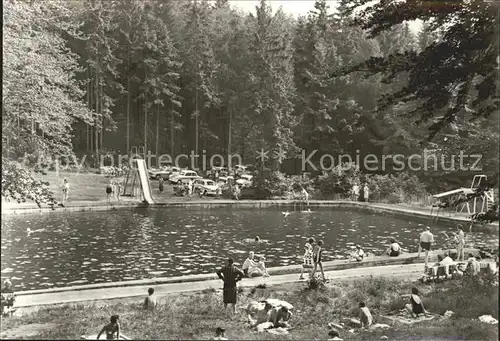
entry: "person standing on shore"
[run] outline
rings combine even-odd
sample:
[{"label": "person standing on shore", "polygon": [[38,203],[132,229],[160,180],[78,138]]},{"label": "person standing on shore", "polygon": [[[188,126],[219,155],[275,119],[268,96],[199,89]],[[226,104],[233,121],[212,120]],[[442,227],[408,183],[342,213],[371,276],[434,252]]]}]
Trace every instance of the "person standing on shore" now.
[{"label": "person standing on shore", "polygon": [[66,178],[64,178],[62,186],[62,205],[63,207],[66,203],[68,199],[69,191],[69,184]]},{"label": "person standing on shore", "polygon": [[301,271],[301,274],[299,278],[300,280],[304,279],[304,270],[307,269],[312,269],[314,265],[313,264],[313,245],[315,241],[313,237],[309,238],[305,245],[304,249],[303,264]]},{"label": "person standing on shore", "polygon": [[159,193],[163,193],[164,187],[164,181],[163,177],[160,177],[159,180]]},{"label": "person standing on shore", "polygon": [[432,233],[430,232],[430,228],[431,227],[427,226],[420,236],[420,243],[417,258],[420,258],[420,254],[423,249],[425,252],[425,267],[427,270],[428,264],[428,255],[432,245],[434,242],[434,237]]},{"label": "person standing on shore", "polygon": [[306,191],[304,187],[302,187],[302,190],[301,190],[304,201],[305,202],[307,206],[309,206],[309,202],[308,199],[309,195],[307,191]]},{"label": "person standing on shore", "polygon": [[313,252],[314,256],[314,266],[311,275],[311,279],[315,277],[314,276],[318,266],[319,266],[321,273],[323,281],[326,281],[326,278],[324,272],[322,261],[322,256],[323,248],[322,250],[323,240],[319,240]]},{"label": "person standing on shore", "polygon": [[354,201],[357,201],[359,197],[359,191],[360,189],[356,181],[352,187],[351,193],[353,202]]},{"label": "person standing on shore", "polygon": [[465,236],[463,230],[463,225],[459,224],[457,227],[458,232],[455,236],[456,241],[457,257],[457,261],[464,261],[465,259],[464,251],[465,245]]},{"label": "person standing on shore", "polygon": [[111,199],[113,194],[113,185],[111,179],[106,187],[106,192],[108,205],[109,204],[111,203]]},{"label": "person standing on shore", "polygon": [[363,188],[364,201],[367,202],[368,202],[369,198],[369,189],[367,184],[366,182]]},{"label": "person standing on shore", "polygon": [[224,282],[223,291],[223,299],[225,310],[228,304],[232,304],[232,309],[234,315],[236,311],[235,307],[237,300],[237,282],[241,280],[244,276],[243,272],[234,266],[232,259],[228,259],[227,265],[216,272],[217,276]]}]

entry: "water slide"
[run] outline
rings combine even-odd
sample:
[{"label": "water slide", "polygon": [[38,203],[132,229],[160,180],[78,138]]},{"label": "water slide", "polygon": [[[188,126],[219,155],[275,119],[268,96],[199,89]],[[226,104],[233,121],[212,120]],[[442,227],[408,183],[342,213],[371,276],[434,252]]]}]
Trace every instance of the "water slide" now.
[{"label": "water slide", "polygon": [[457,189],[441,193],[437,194],[438,195],[433,195],[434,198],[443,198],[451,195],[458,194],[469,194],[473,193],[473,190],[468,188],[461,188]]},{"label": "water slide", "polygon": [[144,200],[149,204],[155,203],[154,202],[151,194],[151,190],[147,169],[146,164],[144,159],[136,159],[137,167],[138,167],[139,177],[142,189],[144,196]]}]

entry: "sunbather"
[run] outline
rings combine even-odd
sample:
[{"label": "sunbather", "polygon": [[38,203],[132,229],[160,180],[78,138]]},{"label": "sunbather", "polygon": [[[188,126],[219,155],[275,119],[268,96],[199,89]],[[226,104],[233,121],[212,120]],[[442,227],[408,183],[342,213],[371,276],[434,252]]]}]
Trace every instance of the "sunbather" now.
[{"label": "sunbather", "polygon": [[[110,317],[110,323],[104,326],[97,336],[97,339],[99,339],[102,333],[106,332],[106,339],[109,340],[117,339],[118,341],[120,338],[120,326],[118,322],[119,317],[118,315],[114,315]],[[116,337],[115,339],[115,335],[116,333]]]},{"label": "sunbather", "polygon": [[360,245],[356,245],[356,251],[354,251],[351,255],[351,259],[355,260],[359,262],[363,260],[364,256],[365,255],[363,250]]},{"label": "sunbather", "polygon": [[455,264],[455,263],[451,257],[450,257],[448,253],[445,253],[444,257],[440,263],[441,266],[451,265]]},{"label": "sunbather", "polygon": [[156,295],[154,295],[154,288],[149,288],[148,291],[148,296],[145,298],[144,303],[144,309],[150,310],[154,310],[156,309],[158,305],[158,301],[157,300]]},{"label": "sunbather", "polygon": [[476,259],[471,253],[470,254],[469,252],[467,265],[466,272],[469,276],[470,275],[474,276],[479,274],[480,272],[480,264]]},{"label": "sunbather", "polygon": [[387,255],[392,257],[396,257],[400,255],[401,253],[401,248],[399,244],[396,240],[392,238],[390,241],[390,245],[386,252]]},{"label": "sunbather", "polygon": [[243,264],[242,269],[246,277],[247,275],[248,277],[249,269],[250,267],[255,265],[254,255],[254,251],[250,251],[248,256],[246,260],[245,260]]},{"label": "sunbather", "polygon": [[261,276],[268,277],[269,275],[265,266],[265,257],[261,257],[258,260],[251,263],[248,269],[248,276],[251,277],[259,277]]},{"label": "sunbather", "polygon": [[224,336],[225,330],[225,329],[220,327],[217,327],[215,334],[216,334],[213,340],[229,340]]},{"label": "sunbather", "polygon": [[342,341],[344,340],[340,338],[340,334],[339,334],[338,330],[335,329],[331,329],[328,334],[329,337],[328,341]]},{"label": "sunbather", "polygon": [[366,306],[364,302],[360,302],[359,304],[360,312],[360,317],[361,327],[363,328],[367,328],[371,326],[373,322],[373,318],[369,310]]},{"label": "sunbather", "polygon": [[[408,296],[410,296],[410,303],[405,305],[406,309],[411,313],[413,317],[417,317],[421,314],[426,314],[426,311],[422,302],[418,294],[419,294],[418,289],[414,287],[412,289],[412,294]],[[403,295],[406,296],[408,295]]]}]

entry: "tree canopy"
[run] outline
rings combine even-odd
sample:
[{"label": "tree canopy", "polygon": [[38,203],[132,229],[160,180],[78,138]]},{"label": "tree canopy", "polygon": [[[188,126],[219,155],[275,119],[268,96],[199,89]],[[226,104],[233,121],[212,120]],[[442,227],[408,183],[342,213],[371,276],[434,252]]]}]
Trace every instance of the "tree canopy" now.
[{"label": "tree canopy", "polygon": [[456,125],[468,120],[489,117],[498,110],[500,105],[498,68],[499,34],[499,2],[477,0],[399,1],[382,1],[374,3],[367,0],[343,0],[344,15],[353,15],[354,24],[369,32],[369,37],[374,37],[395,26],[407,22],[418,20],[424,22],[426,30],[437,32],[441,35],[441,39],[431,39],[418,50],[398,51],[385,56],[374,56],[363,62],[347,68],[346,73],[361,71],[366,72],[367,77],[380,72],[383,76],[382,82],[390,82],[403,72],[409,80],[399,89],[389,92],[382,96],[378,110],[383,110],[392,105],[416,102],[416,106],[407,112],[406,116],[418,123],[428,122],[429,136],[430,140],[440,131],[446,128],[457,129]]}]

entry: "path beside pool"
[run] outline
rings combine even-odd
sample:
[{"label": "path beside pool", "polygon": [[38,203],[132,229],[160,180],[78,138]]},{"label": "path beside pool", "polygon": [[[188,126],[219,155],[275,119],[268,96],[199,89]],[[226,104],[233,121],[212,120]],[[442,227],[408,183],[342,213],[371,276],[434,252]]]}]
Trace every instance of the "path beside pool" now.
[{"label": "path beside pool", "polygon": [[[154,287],[156,295],[163,296],[168,294],[215,289],[220,289],[222,284],[215,274],[203,274],[186,276],[94,284],[77,286],[16,292],[16,307],[25,308],[46,305],[130,297],[145,296],[149,287]],[[351,262],[344,260],[325,262],[324,267],[326,274],[332,281],[345,280],[367,276],[396,276],[408,280],[414,280],[423,274],[423,257],[416,259],[417,253],[410,253],[396,257],[378,256],[370,257],[361,262]],[[245,279],[240,282],[241,287],[253,287],[260,284],[273,285],[288,283],[299,282],[300,264],[291,266],[268,268],[271,277]],[[433,263],[438,255],[444,251],[433,251],[430,258]],[[477,250],[470,249],[465,251],[477,254]]]}]

